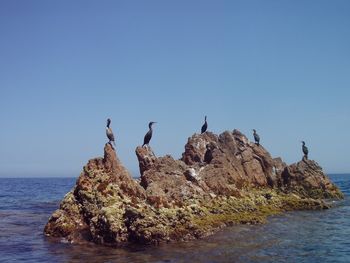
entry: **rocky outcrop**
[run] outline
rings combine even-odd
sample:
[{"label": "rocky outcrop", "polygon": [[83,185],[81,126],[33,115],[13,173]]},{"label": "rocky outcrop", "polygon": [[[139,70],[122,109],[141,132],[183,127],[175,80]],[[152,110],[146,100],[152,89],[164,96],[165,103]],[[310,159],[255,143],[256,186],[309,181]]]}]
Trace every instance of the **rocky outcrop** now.
[{"label": "rocky outcrop", "polygon": [[[195,134],[189,139],[185,147],[185,152],[183,153],[182,160],[200,174],[200,177],[211,190],[216,194],[234,195],[240,189],[245,186],[259,186],[264,187],[271,186],[271,187],[280,185],[280,174],[286,165],[279,159],[272,159],[269,153],[263,147],[250,142],[244,135],[237,130],[231,132],[225,132],[217,136],[209,132],[201,135]],[[210,156],[210,162],[206,161],[206,156]]]},{"label": "rocky outcrop", "polygon": [[136,154],[140,163],[143,163],[143,160],[148,160],[152,155],[153,161],[153,165],[145,167],[140,170],[143,170],[141,177],[141,184],[145,189],[148,203],[158,208],[161,207],[166,207],[181,206],[183,202],[197,198],[197,196],[206,194],[204,190],[195,183],[187,179],[186,175],[189,171],[185,163],[179,160],[175,160],[170,156],[168,155],[164,157],[156,158],[150,148],[137,147]]},{"label": "rocky outcrop", "polygon": [[343,198],[342,194],[339,190],[329,179],[323,172],[322,169],[315,161],[311,160],[304,159],[299,162],[286,167],[283,172],[282,177],[283,185],[287,191],[294,192],[303,197],[311,197],[316,199],[329,198]]},{"label": "rocky outcrop", "polygon": [[136,147],[136,153],[140,168],[141,180],[134,180],[120,162],[110,144],[105,145],[103,158],[96,158],[89,161],[78,178],[74,189],[65,196],[58,210],[53,213],[44,230],[47,236],[65,238],[72,242],[92,241],[99,244],[118,245],[130,242],[145,243],[156,243],[174,240],[186,240],[206,236],[222,226],[238,223],[262,223],[268,215],[294,209],[314,209],[329,208],[323,198],[342,198],[342,193],[324,174],[320,166],[314,161],[304,160],[288,166],[279,158],[272,158],[264,148],[251,142],[238,130],[232,132],[226,131],[219,135],[208,132],[201,134],[195,134],[189,138],[181,159],[177,161],[169,155],[157,158],[150,147]]},{"label": "rocky outcrop", "polygon": [[132,207],[135,203],[140,203],[146,198],[145,191],[130,175],[120,162],[115,152],[110,144],[106,144],[104,151],[104,158],[98,158],[90,160],[84,168],[76,183],[75,188],[67,194],[61,203],[60,208],[53,214],[45,228],[45,234],[52,236],[60,236],[65,237],[70,240],[90,240],[99,243],[110,242],[108,243],[128,241],[128,231],[123,223],[124,215],[128,207]]}]

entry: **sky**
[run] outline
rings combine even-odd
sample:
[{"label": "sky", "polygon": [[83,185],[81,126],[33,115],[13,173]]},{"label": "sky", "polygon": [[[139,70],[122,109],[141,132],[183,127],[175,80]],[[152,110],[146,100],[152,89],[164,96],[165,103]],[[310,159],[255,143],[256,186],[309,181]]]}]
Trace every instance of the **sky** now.
[{"label": "sky", "polygon": [[302,156],[300,140],[304,140],[309,148],[309,158],[317,161],[327,173],[350,173],[350,117],[350,1],[340,0],[211,1],[106,1],[36,1],[0,0],[0,177],[53,176],[78,176],[89,159],[103,155],[103,148],[107,140],[105,133],[106,118],[111,118],[119,158],[133,175],[138,176],[138,164],[134,149],[142,143],[150,121],[157,121],[150,145],[158,157],[168,154],[179,159],[189,136],[199,131],[206,115],[208,116],[208,130],[218,134],[226,130],[238,129],[252,139],[252,129],[256,128],[261,138],[261,144],[275,157],[279,156],[289,164],[300,160]]}]

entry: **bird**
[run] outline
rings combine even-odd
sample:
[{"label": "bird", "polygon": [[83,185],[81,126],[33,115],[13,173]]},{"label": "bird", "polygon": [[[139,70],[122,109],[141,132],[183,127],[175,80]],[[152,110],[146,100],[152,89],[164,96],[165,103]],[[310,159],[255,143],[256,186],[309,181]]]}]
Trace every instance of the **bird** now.
[{"label": "bird", "polygon": [[112,129],[110,127],[111,121],[112,120],[108,118],[107,120],[106,133],[108,140],[109,138],[109,143],[110,145],[112,141],[115,147],[115,139]]},{"label": "bird", "polygon": [[205,116],[205,121],[201,128],[201,133],[202,133],[206,132],[208,126],[207,121],[207,116]]},{"label": "bird", "polygon": [[260,144],[260,136],[257,134],[255,129],[253,129],[253,134],[255,142],[259,147]]},{"label": "bird", "polygon": [[153,124],[157,122],[149,122],[149,131],[145,134],[144,138],[144,142],[142,146],[143,147],[144,145],[148,145],[152,137],[153,130],[152,127]]},{"label": "bird", "polygon": [[212,161],[213,157],[213,150],[216,148],[214,144],[212,143],[210,143],[206,145],[206,151],[204,157],[204,162],[208,164]]},{"label": "bird", "polygon": [[302,142],[302,150],[304,154],[304,156],[307,161],[308,157],[308,151],[309,153],[307,146],[305,146],[305,142],[303,140]]}]

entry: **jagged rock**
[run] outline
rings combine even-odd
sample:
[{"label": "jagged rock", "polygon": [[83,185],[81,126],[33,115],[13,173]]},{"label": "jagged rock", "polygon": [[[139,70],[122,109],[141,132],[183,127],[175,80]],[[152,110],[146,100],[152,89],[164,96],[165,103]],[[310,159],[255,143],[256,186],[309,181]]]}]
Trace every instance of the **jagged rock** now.
[{"label": "jagged rock", "polygon": [[128,240],[128,230],[122,222],[122,218],[126,205],[137,203],[146,198],[145,190],[134,180],[120,162],[115,152],[110,144],[106,144],[104,150],[104,158],[98,158],[90,160],[84,168],[77,181],[75,188],[69,193],[65,197],[61,203],[60,208],[53,214],[45,228],[45,233],[50,236],[61,236],[73,241],[79,241],[85,239],[94,241],[98,243],[124,242]]},{"label": "jagged rock", "polygon": [[308,160],[304,158],[303,160],[286,167],[285,168],[282,174],[283,183],[289,191],[293,191],[298,193],[299,195],[308,197],[317,198],[343,198],[342,194],[339,190],[329,179],[323,172],[319,164],[312,160]]},{"label": "jagged rock", "polygon": [[145,243],[155,243],[197,238],[211,234],[218,228],[235,223],[261,223],[269,215],[289,210],[300,209],[324,209],[330,206],[321,199],[326,198],[343,198],[342,193],[324,174],[320,166],[315,161],[305,160],[288,166],[279,158],[272,158],[263,146],[249,142],[248,138],[235,129],[233,132],[226,131],[219,135],[208,132],[194,135],[188,139],[181,160],[176,160],[169,155],[157,157],[149,146],[136,148],[136,153],[139,163],[141,180],[134,180],[118,159],[115,151],[109,143],[105,145],[103,158],[96,158],[88,161],[79,177],[73,190],[65,196],[58,210],[53,213],[44,230],[47,236],[56,237],[63,237],[72,242],[92,241],[99,244],[118,245],[130,242]]},{"label": "jagged rock", "polygon": [[139,163],[139,167],[141,176],[143,175],[144,171],[145,171],[151,168],[157,160],[157,158],[152,150],[149,146],[143,147],[140,146],[136,148],[136,153]]},{"label": "jagged rock", "polygon": [[209,132],[202,134],[196,134],[189,138],[185,147],[185,151],[182,156],[182,159],[186,164],[197,168],[199,174],[198,177],[216,194],[233,195],[237,195],[237,190],[247,185],[264,186],[278,186],[279,178],[282,172],[281,168],[282,164],[271,158],[270,154],[262,147],[250,142],[244,135],[235,129],[232,133],[227,131],[218,136]]},{"label": "jagged rock", "polygon": [[205,191],[197,185],[192,183],[191,182],[186,175],[187,167],[185,163],[180,160],[175,160],[169,155],[162,157],[153,159],[152,163],[151,165],[147,160],[154,156],[151,148],[136,147],[136,153],[140,163],[146,163],[150,165],[143,166],[143,172],[141,176],[141,185],[145,188],[148,202],[157,207],[169,207],[175,204],[181,204],[185,201],[193,198],[197,195],[205,195]]},{"label": "jagged rock", "polygon": [[214,134],[210,132],[206,132],[202,134],[196,134],[192,136],[192,137],[188,139],[188,143],[185,146],[185,151],[183,154],[182,159],[187,165],[191,165],[197,163],[204,162],[205,152],[206,154],[208,142],[215,142],[218,140],[217,135]]}]

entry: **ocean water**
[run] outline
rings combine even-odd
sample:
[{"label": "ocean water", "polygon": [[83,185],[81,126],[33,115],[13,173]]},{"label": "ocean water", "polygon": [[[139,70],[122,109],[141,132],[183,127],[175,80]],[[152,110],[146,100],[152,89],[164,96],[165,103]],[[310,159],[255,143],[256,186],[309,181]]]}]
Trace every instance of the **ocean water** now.
[{"label": "ocean water", "polygon": [[94,245],[78,245],[61,242],[55,242],[43,235],[43,229],[52,212],[57,209],[60,201],[63,197],[75,184],[75,178],[42,178],[10,179],[0,178],[0,262],[246,262],[318,262],[350,262],[350,174],[346,175],[330,175],[331,179],[339,186],[346,196],[345,200],[334,203],[334,208],[322,211],[303,211],[291,212],[269,218],[268,223],[263,225],[240,225],[227,228],[208,238],[184,243],[171,243],[158,246],[132,246],[117,249]]}]

